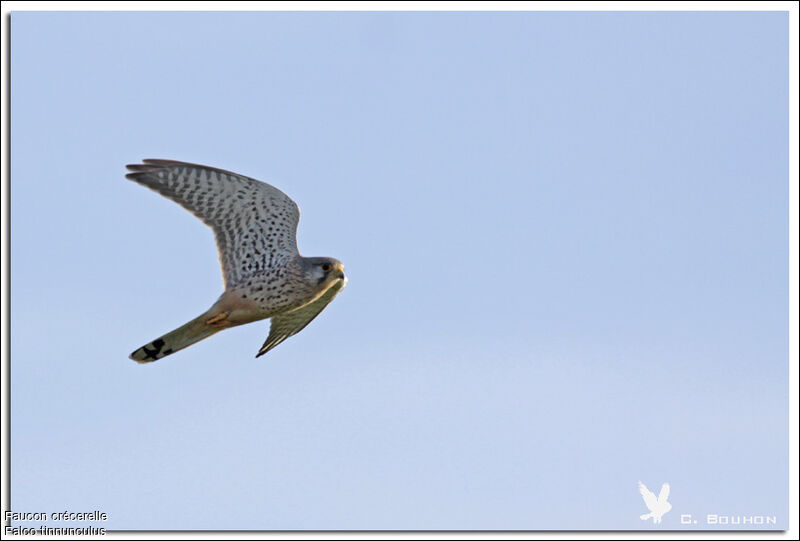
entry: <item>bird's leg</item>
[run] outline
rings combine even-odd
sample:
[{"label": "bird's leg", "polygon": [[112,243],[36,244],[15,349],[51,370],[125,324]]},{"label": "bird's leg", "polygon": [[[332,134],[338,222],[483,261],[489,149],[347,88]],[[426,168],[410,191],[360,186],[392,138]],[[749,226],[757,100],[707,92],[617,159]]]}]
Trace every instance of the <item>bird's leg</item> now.
[{"label": "bird's leg", "polygon": [[206,320],[206,324],[210,326],[222,326],[226,324],[229,313],[227,312],[222,312]]}]

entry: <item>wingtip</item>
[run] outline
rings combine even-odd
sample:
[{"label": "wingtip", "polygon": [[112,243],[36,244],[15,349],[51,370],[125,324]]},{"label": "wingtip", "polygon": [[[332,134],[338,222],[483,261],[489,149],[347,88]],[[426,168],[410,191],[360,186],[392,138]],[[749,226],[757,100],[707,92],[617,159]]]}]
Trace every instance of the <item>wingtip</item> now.
[{"label": "wingtip", "polygon": [[145,171],[154,169],[155,168],[151,165],[145,164],[126,164],[125,168],[131,171]]},{"label": "wingtip", "polygon": [[125,174],[126,179],[145,184],[147,183],[142,181],[150,176],[159,172],[173,165],[179,164],[179,162],[159,159],[143,159],[142,163],[128,164],[125,165],[126,169],[131,172]]},{"label": "wingtip", "polygon": [[148,159],[143,159],[141,163],[151,166],[163,167],[176,165],[193,166],[197,166],[188,162],[184,162],[176,160],[164,159],[158,159],[150,158]]}]

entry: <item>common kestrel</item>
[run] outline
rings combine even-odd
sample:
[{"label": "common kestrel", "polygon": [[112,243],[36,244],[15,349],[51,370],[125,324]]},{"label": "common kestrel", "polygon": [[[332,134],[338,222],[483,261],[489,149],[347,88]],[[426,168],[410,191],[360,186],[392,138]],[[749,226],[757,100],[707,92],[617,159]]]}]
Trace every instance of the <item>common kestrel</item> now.
[{"label": "common kestrel", "polygon": [[141,363],[151,362],[176,352],[225,329],[271,317],[270,333],[256,356],[260,356],[303,329],[328,305],[347,283],[342,263],[336,259],[324,257],[302,257],[297,250],[296,234],[299,217],[299,208],[287,195],[269,184],[224,170],[171,160],[147,159],[143,163],[125,166],[131,171],[126,177],[147,187],[176,202],[194,214],[214,231],[223,275],[224,292],[209,310],[193,320],[134,351],[129,358]]}]

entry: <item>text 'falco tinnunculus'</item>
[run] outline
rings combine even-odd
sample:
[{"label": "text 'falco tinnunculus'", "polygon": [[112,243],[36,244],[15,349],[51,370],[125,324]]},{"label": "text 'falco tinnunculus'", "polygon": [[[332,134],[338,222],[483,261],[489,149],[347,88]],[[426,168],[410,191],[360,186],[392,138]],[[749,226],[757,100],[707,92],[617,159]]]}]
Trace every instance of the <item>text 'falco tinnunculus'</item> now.
[{"label": "text 'falco tinnunculus'", "polygon": [[296,233],[300,214],[297,205],[285,194],[269,184],[224,170],[171,160],[147,159],[142,164],[126,165],[131,172],[125,176],[178,203],[212,228],[216,239],[225,291],[209,310],[193,320],[134,351],[129,358],[141,363],[152,362],[180,350],[227,328],[269,318],[271,322],[269,336],[255,357],[262,355],[289,337],[299,332],[319,314],[347,284],[342,263],[336,259],[323,257],[302,257],[297,250]]}]

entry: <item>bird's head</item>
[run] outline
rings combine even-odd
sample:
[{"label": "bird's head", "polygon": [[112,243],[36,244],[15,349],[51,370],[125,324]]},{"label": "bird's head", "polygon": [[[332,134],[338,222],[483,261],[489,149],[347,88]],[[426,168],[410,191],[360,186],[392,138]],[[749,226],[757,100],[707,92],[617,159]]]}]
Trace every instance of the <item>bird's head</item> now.
[{"label": "bird's head", "polygon": [[347,279],[344,273],[344,265],[338,260],[334,258],[322,257],[314,257],[310,258],[304,258],[304,265],[306,272],[306,279],[316,287],[321,287],[325,289],[338,280],[342,280],[346,283]]}]

